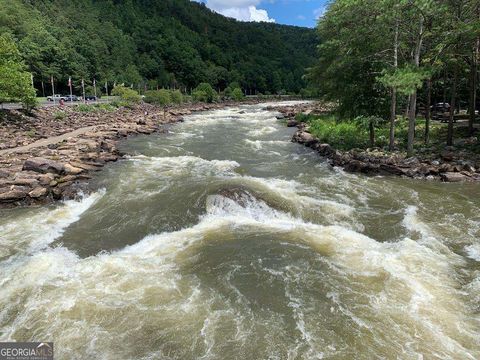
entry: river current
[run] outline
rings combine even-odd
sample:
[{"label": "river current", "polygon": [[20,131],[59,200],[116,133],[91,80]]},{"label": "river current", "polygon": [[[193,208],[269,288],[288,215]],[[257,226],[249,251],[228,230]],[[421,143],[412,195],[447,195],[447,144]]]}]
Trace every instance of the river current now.
[{"label": "river current", "polygon": [[120,148],[132,155],[97,174],[92,185],[98,190],[82,199],[50,206],[0,211],[0,341],[54,341],[57,359],[480,359],[480,186],[473,184],[446,184],[389,177],[367,177],[332,168],[311,150],[290,141],[294,130],[286,128],[264,104],[242,106],[191,115],[169,129],[169,133],[128,139]]}]

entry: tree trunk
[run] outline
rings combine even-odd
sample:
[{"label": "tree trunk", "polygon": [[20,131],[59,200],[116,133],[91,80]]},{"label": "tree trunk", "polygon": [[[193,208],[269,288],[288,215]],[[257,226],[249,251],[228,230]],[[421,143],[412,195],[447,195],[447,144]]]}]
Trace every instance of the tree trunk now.
[{"label": "tree trunk", "polygon": [[454,118],[456,103],[457,81],[458,75],[458,70],[455,66],[454,75],[451,97],[450,112],[448,127],[447,142],[447,146],[453,146],[453,128]]},{"label": "tree trunk", "polygon": [[430,121],[431,119],[431,101],[432,85],[432,81],[430,77],[427,81],[427,93],[426,110],[425,116],[426,120],[425,127],[425,137],[424,139],[426,146],[429,142]]},{"label": "tree trunk", "polygon": [[[391,102],[390,125],[390,129],[389,148],[390,152],[394,150],[395,142],[395,122],[396,118],[397,96],[397,92],[395,87],[393,86],[391,96]],[[398,46],[399,26],[399,22],[397,18],[395,26],[394,47],[394,69],[396,70],[398,67]]]},{"label": "tree trunk", "polygon": [[390,129],[389,150],[393,152],[395,145],[395,131],[396,111],[396,102],[397,98],[396,89],[392,88],[391,110],[390,119]]},{"label": "tree trunk", "polygon": [[443,91],[443,104],[445,104],[447,100],[447,85],[446,87],[447,81],[447,73],[445,70],[444,74]]},{"label": "tree trunk", "polygon": [[370,146],[372,149],[375,145],[375,131],[373,121],[370,121],[369,124],[369,132],[370,142]]},{"label": "tree trunk", "polygon": [[471,72],[470,85],[470,93],[469,116],[469,134],[473,136],[474,130],[474,125],[476,116],[475,112],[476,108],[477,94],[478,61],[478,57],[480,45],[480,39],[477,39],[476,43],[475,48],[472,54]]},{"label": "tree trunk", "polygon": [[409,124],[408,131],[407,153],[407,157],[412,157],[414,154],[414,148],[415,126],[416,114],[417,94],[417,90],[415,90],[413,94],[410,97],[408,123]]},{"label": "tree trunk", "polygon": [[408,99],[406,104],[405,113],[404,117],[407,118],[409,117],[410,110],[411,96],[412,95],[408,95]]},{"label": "tree trunk", "polygon": [[[409,157],[413,156],[414,152],[415,122],[416,113],[417,97],[417,90],[415,89],[414,93],[411,95],[409,107],[409,124],[408,135],[407,152],[407,156]],[[417,69],[420,65],[420,58],[423,39],[423,32],[424,20],[423,16],[420,17],[418,38],[415,50],[414,59],[414,64]]]}]

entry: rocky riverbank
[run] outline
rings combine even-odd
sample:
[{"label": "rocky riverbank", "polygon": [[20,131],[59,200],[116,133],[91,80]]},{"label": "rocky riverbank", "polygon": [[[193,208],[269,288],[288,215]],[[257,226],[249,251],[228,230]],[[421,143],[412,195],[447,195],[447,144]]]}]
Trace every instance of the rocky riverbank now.
[{"label": "rocky riverbank", "polygon": [[0,124],[0,208],[46,204],[57,200],[74,198],[82,191],[86,191],[88,182],[94,172],[99,171],[108,163],[116,161],[124,155],[117,150],[117,142],[124,137],[140,134],[149,134],[166,131],[165,127],[169,124],[181,121],[183,116],[198,111],[211,110],[233,105],[228,103],[216,104],[186,104],[169,110],[164,114],[163,108],[145,104],[129,108],[124,107],[111,111],[80,112],[74,108],[44,108],[37,111],[30,117],[16,111],[4,112]]},{"label": "rocky riverbank", "polygon": [[285,119],[288,127],[299,127],[291,141],[302,144],[314,150],[321,156],[326,158],[332,166],[342,167],[347,172],[361,173],[373,175],[393,175],[418,179],[437,180],[447,182],[469,182],[480,181],[480,156],[463,151],[454,147],[447,147],[439,151],[425,152],[409,159],[402,153],[389,153],[379,149],[369,149],[365,150],[355,149],[348,151],[340,151],[314,137],[309,131],[308,125],[304,123],[298,123],[295,119],[295,115],[299,113],[315,113],[322,114],[330,109],[315,103],[296,106],[278,107],[272,107],[283,115],[278,118]]}]

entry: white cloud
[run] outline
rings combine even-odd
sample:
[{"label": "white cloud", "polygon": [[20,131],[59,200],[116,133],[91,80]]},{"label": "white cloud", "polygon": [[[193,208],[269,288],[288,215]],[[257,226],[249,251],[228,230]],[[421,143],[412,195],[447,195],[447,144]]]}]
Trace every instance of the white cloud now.
[{"label": "white cloud", "polygon": [[317,19],[317,20],[324,16],[324,15],[326,11],[326,7],[324,6],[322,7],[321,7],[317,9],[315,9],[313,13],[314,13],[315,19]]},{"label": "white cloud", "polygon": [[207,0],[206,3],[207,7],[225,16],[233,18],[242,21],[267,22],[275,22],[275,19],[269,17],[268,12],[265,10],[257,8],[261,1],[262,0]]}]

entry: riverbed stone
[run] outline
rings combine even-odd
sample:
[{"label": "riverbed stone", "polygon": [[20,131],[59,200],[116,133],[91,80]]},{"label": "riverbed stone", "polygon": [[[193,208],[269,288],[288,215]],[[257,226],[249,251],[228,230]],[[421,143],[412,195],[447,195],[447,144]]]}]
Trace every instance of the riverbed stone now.
[{"label": "riverbed stone", "polygon": [[444,182],[459,182],[470,181],[471,179],[467,176],[461,173],[455,172],[446,172],[448,173],[444,173],[440,174],[441,178]]},{"label": "riverbed stone", "polygon": [[30,197],[35,199],[43,197],[48,193],[48,190],[46,188],[42,187],[36,187],[35,189],[28,193],[28,194]]},{"label": "riverbed stone", "polygon": [[66,174],[69,175],[77,175],[83,172],[84,170],[80,168],[72,166],[71,164],[67,163],[65,164],[64,165],[64,169]]},{"label": "riverbed stone", "polygon": [[64,165],[59,162],[52,160],[39,157],[31,158],[26,160],[23,166],[23,170],[28,171],[28,170],[37,172],[42,173],[48,173],[48,172],[60,174],[64,171]]},{"label": "riverbed stone", "polygon": [[0,194],[0,202],[10,202],[19,201],[25,199],[27,195],[27,192],[19,189],[14,189],[9,191],[1,193]]},{"label": "riverbed stone", "polygon": [[0,169],[0,179],[2,179],[10,177],[10,172]]},{"label": "riverbed stone", "polygon": [[289,121],[288,119],[287,126],[288,127],[296,127],[298,125],[298,121],[297,121],[294,119],[290,119]]},{"label": "riverbed stone", "polygon": [[293,138],[293,141],[301,144],[305,144],[306,146],[310,146],[318,142],[318,140],[311,134],[305,131],[297,131]]},{"label": "riverbed stone", "polygon": [[48,174],[41,175],[38,179],[40,185],[47,185],[55,179],[55,178],[54,174],[50,173],[46,173]]}]

